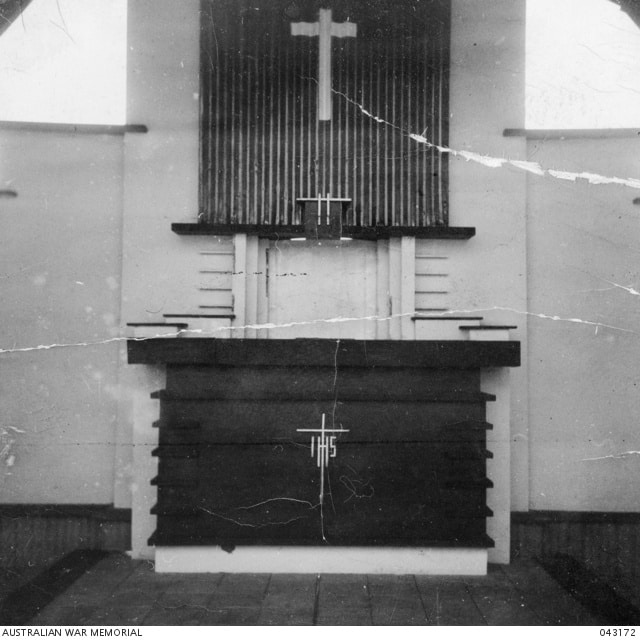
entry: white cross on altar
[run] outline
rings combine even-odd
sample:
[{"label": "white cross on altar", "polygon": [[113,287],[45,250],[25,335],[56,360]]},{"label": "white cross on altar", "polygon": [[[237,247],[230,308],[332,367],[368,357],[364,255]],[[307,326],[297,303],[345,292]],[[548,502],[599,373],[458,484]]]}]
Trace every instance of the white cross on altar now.
[{"label": "white cross on altar", "polygon": [[332,9],[319,9],[319,21],[315,23],[302,22],[296,23],[291,23],[291,36],[319,36],[318,89],[318,120],[330,120],[332,99],[331,92],[331,37],[355,37],[357,33],[357,24],[350,22],[336,23],[332,22]]},{"label": "white cross on altar", "polygon": [[327,429],[325,426],[325,415],[323,412],[321,425],[321,429],[297,429],[298,432],[305,432],[319,435],[312,435],[311,440],[311,456],[317,455],[317,465],[320,469],[320,492],[319,499],[322,506],[324,497],[324,470],[328,465],[330,457],[336,457],[336,436],[326,434],[343,433],[348,433],[349,429]]}]

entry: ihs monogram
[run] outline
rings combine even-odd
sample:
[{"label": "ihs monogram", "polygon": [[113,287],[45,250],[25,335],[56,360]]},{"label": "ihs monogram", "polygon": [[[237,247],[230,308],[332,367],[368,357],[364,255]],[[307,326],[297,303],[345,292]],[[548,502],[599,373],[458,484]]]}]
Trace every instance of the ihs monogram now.
[{"label": "ihs monogram", "polygon": [[337,454],[336,436],[328,434],[346,433],[351,430],[341,428],[339,429],[326,429],[325,424],[326,414],[322,413],[321,429],[297,429],[298,432],[305,432],[315,434],[311,436],[311,457],[316,456],[317,465],[320,469],[320,504],[323,504],[324,494],[324,469],[328,467],[329,458],[335,458]]}]

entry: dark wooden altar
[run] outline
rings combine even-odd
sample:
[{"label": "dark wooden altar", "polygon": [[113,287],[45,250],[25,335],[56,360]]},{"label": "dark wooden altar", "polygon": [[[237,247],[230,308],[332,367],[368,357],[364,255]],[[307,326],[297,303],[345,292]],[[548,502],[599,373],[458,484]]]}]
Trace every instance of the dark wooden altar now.
[{"label": "dark wooden altar", "polygon": [[[160,400],[159,445],[153,454],[158,457],[158,501],[151,511],[157,515],[157,528],[150,542],[156,546],[218,545],[229,548],[239,545],[353,545],[487,548],[493,544],[486,534],[486,489],[492,485],[486,476],[486,460],[493,455],[487,449],[485,404],[495,397],[480,391],[481,368],[519,366],[519,342],[467,341],[241,340],[177,338],[128,341],[129,363],[166,365],[166,388],[153,394]],[[325,471],[317,465],[317,452],[311,455],[311,434],[297,429],[319,429],[323,413],[327,428],[338,428]]]}]

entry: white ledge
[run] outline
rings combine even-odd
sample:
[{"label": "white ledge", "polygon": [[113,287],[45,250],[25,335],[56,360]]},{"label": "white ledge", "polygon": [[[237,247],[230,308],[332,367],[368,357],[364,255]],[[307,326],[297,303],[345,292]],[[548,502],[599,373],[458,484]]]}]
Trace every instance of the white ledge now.
[{"label": "white ledge", "polygon": [[419,575],[486,575],[488,553],[486,549],[466,548],[404,548],[360,547],[306,547],[294,546],[280,547],[252,546],[236,547],[231,553],[214,546],[190,546],[186,547],[157,547],[155,553],[155,571],[163,573],[312,573]]},{"label": "white ledge", "polygon": [[147,125],[133,124],[118,125],[112,124],[85,124],[63,123],[33,122],[21,121],[0,121],[0,130],[33,131],[43,132],[62,133],[106,134],[111,135],[122,135],[126,133],[148,133]]},{"label": "white ledge", "polygon": [[613,128],[591,129],[533,129],[511,128],[504,129],[503,134],[504,137],[524,137],[528,139],[536,140],[559,139],[557,140],[570,139],[594,139],[627,138],[640,137],[640,127],[638,128]]}]

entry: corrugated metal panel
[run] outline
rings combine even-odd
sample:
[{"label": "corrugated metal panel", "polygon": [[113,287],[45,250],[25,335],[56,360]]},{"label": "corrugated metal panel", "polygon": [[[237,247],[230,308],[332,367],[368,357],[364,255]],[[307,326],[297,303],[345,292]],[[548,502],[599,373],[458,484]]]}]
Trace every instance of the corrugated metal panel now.
[{"label": "corrugated metal panel", "polygon": [[354,21],[358,26],[357,38],[332,38],[332,70],[333,108],[331,121],[317,120],[318,37],[291,36],[290,23],[300,21],[317,21],[317,3],[309,0],[204,0],[202,21],[201,118],[201,220],[217,224],[301,224],[301,214],[295,199],[320,195],[351,198],[354,202],[343,224],[368,226],[383,225],[427,226],[447,224],[447,159],[439,151],[409,139],[409,133],[417,133],[444,147],[448,141],[449,6],[444,0],[378,2],[346,0],[334,3],[333,21]]}]

